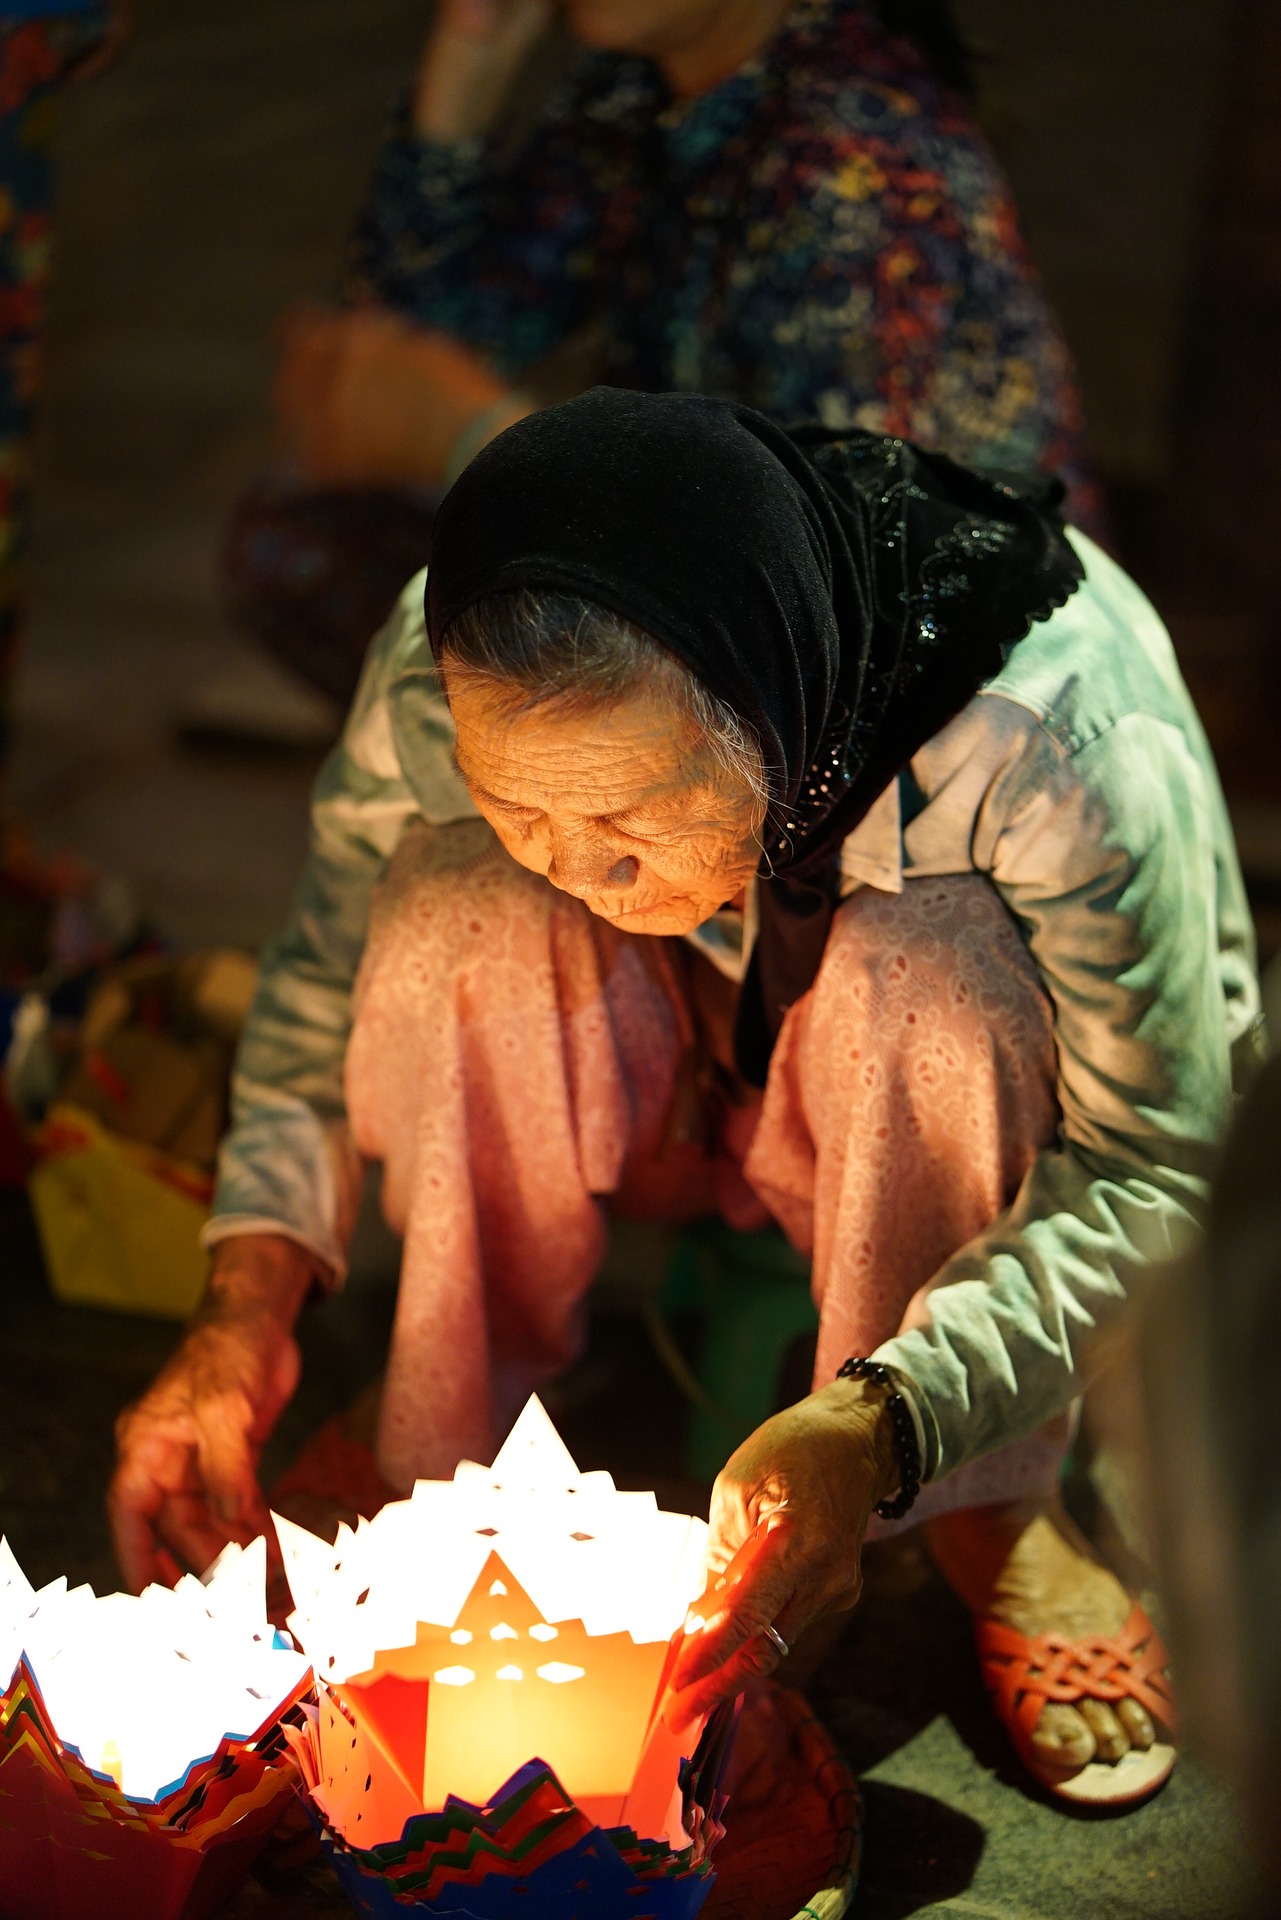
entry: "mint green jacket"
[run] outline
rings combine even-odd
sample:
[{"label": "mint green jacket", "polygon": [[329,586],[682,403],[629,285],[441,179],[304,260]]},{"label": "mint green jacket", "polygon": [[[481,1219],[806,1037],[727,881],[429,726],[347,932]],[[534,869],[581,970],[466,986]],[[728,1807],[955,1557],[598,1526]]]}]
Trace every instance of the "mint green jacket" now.
[{"label": "mint green jacket", "polygon": [[[1071,600],[1013,650],[1005,667],[916,758],[844,845],[843,885],[899,889],[917,877],[978,871],[990,880],[1020,926],[1054,1009],[1061,1125],[1058,1139],[1038,1156],[1006,1214],[947,1262],[925,1326],[891,1339],[878,1352],[912,1387],[934,1477],[1031,1430],[1067,1406],[1088,1380],[1092,1342],[1144,1274],[1179,1250],[1195,1227],[1232,1098],[1263,1049],[1251,922],[1217,774],[1160,619],[1129,577],[1084,536],[1073,534],[1088,576]],[[476,814],[451,758],[452,729],[422,622],[423,576],[415,578],[372,648],[345,733],[321,772],[314,792],[312,846],[288,928],[268,950],[237,1066],[233,1111],[207,1240],[263,1227],[303,1241],[341,1277],[360,1176],[343,1114],[343,1062],[372,892],[408,820],[445,824]],[[746,916],[720,916],[694,937],[726,973],[741,973],[752,933],[751,901]]]}]

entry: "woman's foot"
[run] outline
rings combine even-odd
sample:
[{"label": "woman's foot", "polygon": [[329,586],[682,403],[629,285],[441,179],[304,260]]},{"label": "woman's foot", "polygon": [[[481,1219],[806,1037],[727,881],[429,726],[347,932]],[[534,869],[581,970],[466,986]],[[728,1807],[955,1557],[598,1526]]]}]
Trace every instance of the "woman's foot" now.
[{"label": "woman's foot", "polygon": [[[927,1532],[931,1553],[947,1580],[977,1619],[992,1619],[1030,1637],[1053,1631],[1075,1640],[1119,1633],[1134,1605],[1121,1583],[1099,1561],[1061,1507],[1013,1503],[958,1511],[929,1522]],[[1158,1728],[1138,1700],[1109,1701],[1086,1697],[1077,1705],[1046,1703],[1029,1738],[1034,1755],[1052,1769],[1081,1768],[1093,1761],[1116,1763],[1133,1749],[1145,1753],[1168,1729]]]}]

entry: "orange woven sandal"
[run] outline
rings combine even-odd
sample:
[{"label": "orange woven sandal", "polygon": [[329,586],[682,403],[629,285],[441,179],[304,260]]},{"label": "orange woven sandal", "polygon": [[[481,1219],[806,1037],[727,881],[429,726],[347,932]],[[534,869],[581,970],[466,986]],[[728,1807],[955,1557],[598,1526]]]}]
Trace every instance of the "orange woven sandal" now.
[{"label": "orange woven sandal", "polygon": [[[1168,1655],[1146,1611],[1136,1602],[1122,1628],[1114,1635],[1071,1639],[1053,1631],[1032,1638],[992,1619],[978,1622],[976,1636],[984,1682],[993,1696],[994,1710],[1009,1734],[1024,1766],[1050,1792],[1078,1803],[1122,1805],[1141,1800],[1156,1791],[1170,1775],[1176,1759],[1177,1714],[1168,1673]],[[1146,1753],[1133,1749],[1115,1763],[1093,1761],[1081,1767],[1055,1767],[1033,1749],[1031,1737],[1043,1708],[1048,1702],[1077,1706],[1088,1697],[1112,1704],[1128,1697],[1140,1703],[1153,1722],[1159,1738]]]}]

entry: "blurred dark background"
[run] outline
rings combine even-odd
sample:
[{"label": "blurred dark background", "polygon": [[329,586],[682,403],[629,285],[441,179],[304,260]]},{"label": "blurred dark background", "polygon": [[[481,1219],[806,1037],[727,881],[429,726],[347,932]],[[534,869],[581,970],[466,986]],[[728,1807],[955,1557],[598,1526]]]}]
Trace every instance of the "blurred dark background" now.
[{"label": "blurred dark background", "polygon": [[[223,678],[270,705],[274,678],[230,633],[220,612],[215,561],[232,501],[268,458],[272,324],[290,301],[331,292],[340,245],[391,97],[410,70],[429,18],[418,0],[139,0],[134,40],[114,72],[69,94],[62,136],[63,181],[37,537],[34,626],[20,691],[14,797],[48,846],[70,846],[133,883],[155,920],[179,940],[259,940],[280,917],[303,843],[309,756],[220,758],[183,751],[171,723],[193,688]],[[1281,296],[1281,10],[1262,0],[957,0],[956,13],[978,56],[981,114],[1012,178],[1029,237],[1079,363],[1097,458],[1109,490],[1119,549],[1168,617],[1224,766],[1268,948],[1281,884],[1281,763],[1277,735],[1277,527],[1281,496],[1281,378],[1274,352]]]}]

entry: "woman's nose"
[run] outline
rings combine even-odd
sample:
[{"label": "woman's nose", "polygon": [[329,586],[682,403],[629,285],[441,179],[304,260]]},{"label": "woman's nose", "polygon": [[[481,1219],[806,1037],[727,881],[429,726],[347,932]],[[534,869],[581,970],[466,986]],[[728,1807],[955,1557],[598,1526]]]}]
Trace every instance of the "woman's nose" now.
[{"label": "woman's nose", "polygon": [[635,885],[639,871],[639,862],[630,855],[614,856],[609,849],[595,849],[585,844],[558,839],[554,845],[547,876],[554,885],[581,898],[628,891]]}]

